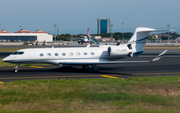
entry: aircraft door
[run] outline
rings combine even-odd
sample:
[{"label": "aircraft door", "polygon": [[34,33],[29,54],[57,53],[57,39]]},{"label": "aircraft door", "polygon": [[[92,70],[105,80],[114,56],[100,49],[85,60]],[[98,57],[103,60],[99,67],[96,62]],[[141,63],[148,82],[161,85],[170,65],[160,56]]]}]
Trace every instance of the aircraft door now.
[{"label": "aircraft door", "polygon": [[31,50],[29,52],[29,59],[33,60],[35,56],[34,52],[35,51]]}]

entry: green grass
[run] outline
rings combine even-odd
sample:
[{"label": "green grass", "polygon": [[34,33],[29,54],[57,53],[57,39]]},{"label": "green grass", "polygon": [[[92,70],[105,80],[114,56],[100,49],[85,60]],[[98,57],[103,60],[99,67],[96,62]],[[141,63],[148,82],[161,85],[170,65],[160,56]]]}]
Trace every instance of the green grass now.
[{"label": "green grass", "polygon": [[24,49],[22,48],[16,48],[10,47],[12,48],[8,48],[2,47],[4,48],[0,48],[0,52],[14,52],[20,49]]},{"label": "green grass", "polygon": [[[0,67],[15,67],[17,65],[13,63],[7,63],[2,61],[2,59],[0,59]],[[20,66],[35,66],[37,64],[20,64]],[[38,63],[37,65],[41,66],[44,65],[50,65],[48,64]]]},{"label": "green grass", "polygon": [[156,77],[146,77],[130,78],[122,80],[123,79],[66,79],[68,80],[63,79],[59,80],[54,79],[48,80],[13,81],[8,83],[0,84],[0,112],[30,112],[28,113],[35,112],[69,112],[67,113],[76,112],[110,112],[114,113],[119,112],[140,112],[144,113],[149,112],[179,112],[180,110],[179,106],[180,102],[180,97],[179,99],[180,91],[180,76],[158,76]]}]

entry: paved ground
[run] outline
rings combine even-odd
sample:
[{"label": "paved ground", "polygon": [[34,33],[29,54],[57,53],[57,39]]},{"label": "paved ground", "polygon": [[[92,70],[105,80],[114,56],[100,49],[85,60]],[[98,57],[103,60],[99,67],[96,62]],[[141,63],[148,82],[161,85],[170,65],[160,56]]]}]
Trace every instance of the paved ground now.
[{"label": "paved ground", "polygon": [[[97,72],[93,72],[92,70],[86,71],[88,70],[84,70],[80,67],[59,67],[50,65],[41,67],[42,66],[26,67],[22,67],[20,66],[18,73],[14,73],[13,67],[8,67],[0,68],[0,82],[5,82],[17,80],[41,79],[56,79],[54,78],[61,79],[67,79],[94,78],[126,78],[130,77],[149,76],[155,76],[160,75],[164,76],[169,75],[180,75],[180,49],[175,49],[177,50],[168,50],[168,51],[163,57],[160,61],[156,62],[144,63],[124,64],[103,65],[100,65],[101,69]],[[132,58],[122,59],[125,60],[150,60],[157,56],[157,55],[163,51],[164,50],[145,50],[143,54],[136,56]],[[0,54],[0,58],[3,58],[7,56],[12,53],[2,52]],[[38,47],[36,46],[29,46],[32,47]],[[28,48],[30,47],[28,46],[24,46]]]},{"label": "paved ground", "polygon": [[[150,76],[155,76],[162,75],[160,76],[173,75],[180,75],[180,57],[165,57],[160,60],[161,61],[156,62],[144,63],[122,64],[105,65],[101,65],[100,64],[101,68],[98,72],[93,72],[92,70],[86,71],[88,70],[84,70],[80,67],[59,67],[50,65],[41,67],[42,66],[24,67],[20,67],[18,73],[14,73],[13,68],[14,67],[8,67],[0,68],[0,80],[1,82],[5,82],[17,80],[41,79],[71,79],[92,78],[127,78],[131,77]],[[133,58],[129,58],[126,60],[150,60],[153,58],[151,57],[137,57]]]}]

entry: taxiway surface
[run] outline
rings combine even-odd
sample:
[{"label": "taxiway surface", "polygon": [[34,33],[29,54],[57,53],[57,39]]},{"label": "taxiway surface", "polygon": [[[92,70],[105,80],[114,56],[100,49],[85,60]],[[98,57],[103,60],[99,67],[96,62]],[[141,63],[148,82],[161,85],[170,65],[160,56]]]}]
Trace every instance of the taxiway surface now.
[{"label": "taxiway surface", "polygon": [[[180,57],[163,57],[160,61],[156,62],[142,63],[120,64],[98,65],[102,68],[100,68],[99,72],[93,72],[92,70],[86,71],[88,70],[84,70],[80,67],[61,67],[49,65],[47,66],[41,66],[21,67],[20,65],[18,73],[14,73],[13,68],[14,67],[0,67],[0,82],[5,82],[17,80],[41,79],[72,79],[93,78],[123,78],[149,76],[162,76],[171,75],[169,76],[176,75],[180,75]],[[150,60],[154,57],[145,57],[139,56],[139,57],[123,59],[126,60]]]}]

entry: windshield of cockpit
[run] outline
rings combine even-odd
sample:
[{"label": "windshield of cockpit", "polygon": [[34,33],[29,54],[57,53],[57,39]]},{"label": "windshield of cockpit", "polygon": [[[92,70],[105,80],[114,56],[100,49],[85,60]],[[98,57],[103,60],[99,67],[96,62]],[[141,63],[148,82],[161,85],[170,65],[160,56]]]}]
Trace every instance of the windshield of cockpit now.
[{"label": "windshield of cockpit", "polygon": [[13,55],[21,55],[25,53],[21,51],[17,51],[12,54]]}]

